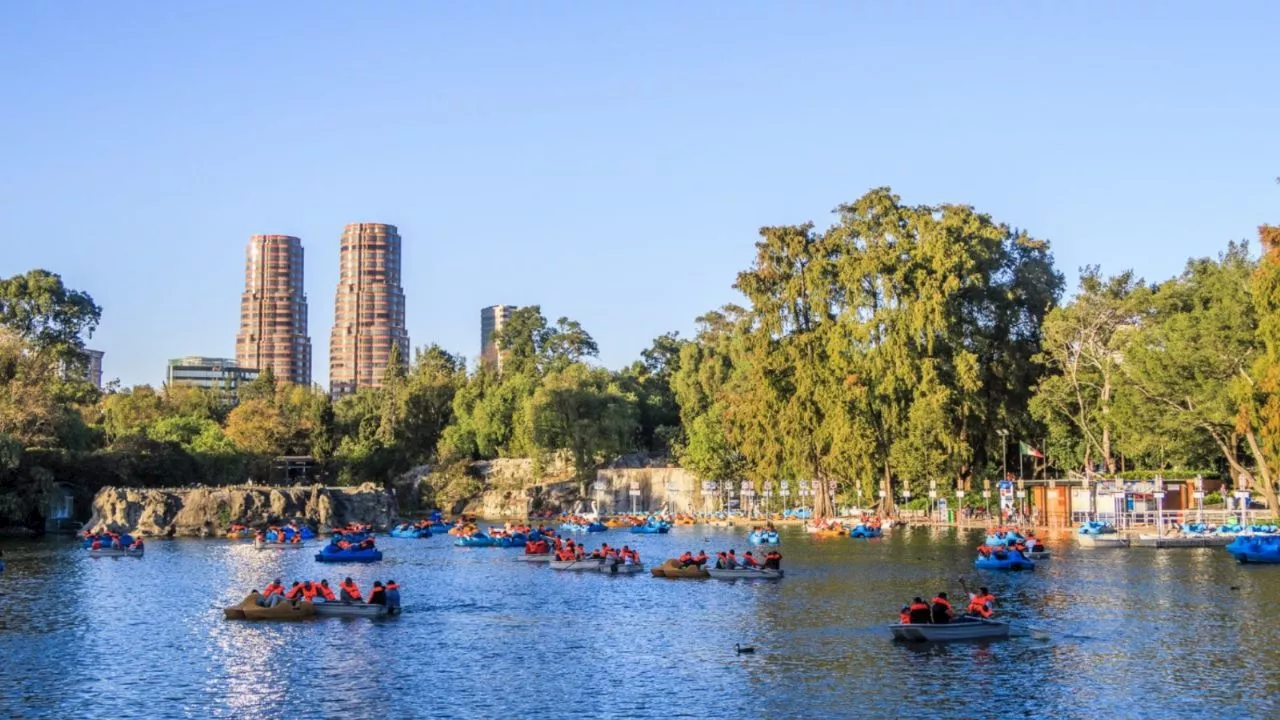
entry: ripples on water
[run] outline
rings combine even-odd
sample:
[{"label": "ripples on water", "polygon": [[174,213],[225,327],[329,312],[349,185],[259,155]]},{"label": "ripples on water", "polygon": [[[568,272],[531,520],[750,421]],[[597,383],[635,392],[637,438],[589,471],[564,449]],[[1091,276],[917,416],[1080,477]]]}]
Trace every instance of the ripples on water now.
[{"label": "ripples on water", "polygon": [[[0,650],[8,666],[0,677],[0,717],[503,717],[748,718],[907,717],[1278,717],[1280,634],[1275,625],[1280,567],[1237,566],[1222,550],[1078,550],[1065,541],[1050,544],[1057,557],[1027,574],[978,573],[970,566],[979,536],[920,528],[879,541],[819,540],[785,529],[782,548],[787,577],[778,583],[664,580],[562,572],[510,560],[518,550],[453,548],[447,536],[421,540],[379,539],[387,559],[373,566],[322,566],[307,552],[255,552],[248,544],[200,540],[153,541],[145,559],[94,559],[66,540],[3,544],[8,568],[0,577]],[[403,587],[405,613],[392,619],[323,619],[295,624],[226,622],[220,610],[273,578],[338,580],[349,573],[366,592],[374,580],[396,579]],[[909,597],[947,589],[959,598],[959,576],[987,585],[1001,598],[1001,612],[1050,635],[990,643],[906,646],[892,643],[884,626]],[[742,532],[694,527],[655,537],[608,532],[590,540],[638,545],[649,564],[689,549],[747,548]],[[735,655],[735,643],[756,647],[754,655]]]}]

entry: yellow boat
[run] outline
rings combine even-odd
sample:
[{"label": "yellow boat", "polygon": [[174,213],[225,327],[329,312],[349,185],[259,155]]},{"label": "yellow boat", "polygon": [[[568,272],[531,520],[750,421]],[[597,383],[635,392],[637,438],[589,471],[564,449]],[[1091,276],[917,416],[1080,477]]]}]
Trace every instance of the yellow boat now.
[{"label": "yellow boat", "polygon": [[709,578],[710,574],[706,570],[696,566],[682,567],[678,561],[674,559],[669,559],[660,566],[651,569],[651,575],[654,577],[661,577],[673,579],[702,579]]},{"label": "yellow boat", "polygon": [[817,537],[838,537],[847,535],[847,530],[842,528],[837,530],[819,530],[812,533]]},{"label": "yellow boat", "polygon": [[291,621],[307,619],[315,617],[316,613],[314,606],[310,601],[283,601],[272,607],[266,607],[256,604],[261,595],[254,591],[239,604],[224,608],[224,617],[229,620],[245,619],[250,620],[272,620]]}]

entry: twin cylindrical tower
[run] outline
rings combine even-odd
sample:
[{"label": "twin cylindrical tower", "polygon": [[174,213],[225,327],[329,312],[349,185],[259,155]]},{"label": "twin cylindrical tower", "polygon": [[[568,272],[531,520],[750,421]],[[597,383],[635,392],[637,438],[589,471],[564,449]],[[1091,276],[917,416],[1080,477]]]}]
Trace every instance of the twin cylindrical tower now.
[{"label": "twin cylindrical tower", "polygon": [[[358,388],[380,386],[394,347],[398,347],[403,361],[409,358],[409,344],[405,323],[405,301],[401,281],[401,241],[396,226],[376,223],[347,224],[341,239],[340,274],[335,300],[335,319],[330,342],[330,393],[336,397],[353,392]],[[311,345],[307,330],[307,302],[304,290],[303,250],[300,238],[282,235],[255,235],[250,239],[246,254],[245,290],[241,299],[240,329],[235,346],[238,365],[263,370],[269,367],[279,380],[300,384],[311,383]]]}]

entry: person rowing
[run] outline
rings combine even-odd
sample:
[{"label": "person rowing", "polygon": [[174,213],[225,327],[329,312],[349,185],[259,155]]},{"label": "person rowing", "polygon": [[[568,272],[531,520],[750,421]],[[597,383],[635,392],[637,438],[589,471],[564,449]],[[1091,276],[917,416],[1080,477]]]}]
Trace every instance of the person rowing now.
[{"label": "person rowing", "polygon": [[970,592],[962,576],[959,580],[962,589],[969,595],[969,604],[965,616],[986,619],[991,619],[994,615],[994,605],[997,598],[984,586],[979,588],[977,593]]}]

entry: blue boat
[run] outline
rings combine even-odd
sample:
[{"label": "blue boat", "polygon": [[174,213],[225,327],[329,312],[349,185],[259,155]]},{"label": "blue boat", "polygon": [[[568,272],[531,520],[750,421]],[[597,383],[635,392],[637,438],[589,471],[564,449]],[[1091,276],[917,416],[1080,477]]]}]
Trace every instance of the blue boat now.
[{"label": "blue boat", "polygon": [[748,534],[748,541],[752,544],[760,544],[777,545],[779,542],[779,537],[777,532],[772,530],[755,530]]},{"label": "blue boat", "polygon": [[432,534],[429,528],[423,527],[417,527],[410,525],[403,525],[392,528],[389,532],[390,537],[403,538],[410,538],[414,539],[429,538]]},{"label": "blue boat", "polygon": [[[126,532],[119,534],[120,548],[127,548],[135,542],[134,538]],[[111,546],[111,541],[109,537],[104,534],[96,537],[100,542],[102,547],[106,548]],[[82,548],[91,548],[95,537],[88,537],[83,539],[82,544]]]},{"label": "blue boat", "polygon": [[1018,550],[1010,549],[994,549],[988,556],[980,553],[975,562],[975,568],[987,570],[1034,570],[1035,563]]},{"label": "blue boat", "polygon": [[361,549],[353,547],[345,550],[339,548],[334,544],[330,544],[315,555],[315,561],[326,563],[370,563],[382,560],[382,553],[375,548]]},{"label": "blue boat", "polygon": [[872,528],[860,523],[851,529],[848,534],[850,538],[864,538],[869,539],[882,537],[882,529],[877,527]]},{"label": "blue boat", "polygon": [[1089,521],[1082,524],[1077,532],[1082,535],[1096,535],[1115,534],[1117,531],[1115,527],[1109,523],[1098,521]]},{"label": "blue boat", "polygon": [[1255,563],[1276,564],[1280,563],[1280,536],[1272,535],[1240,535],[1224,548],[1241,563]]},{"label": "blue boat", "polygon": [[631,526],[630,532],[634,534],[665,534],[669,532],[671,527],[670,523],[664,522],[651,517],[645,523]]},{"label": "blue boat", "polygon": [[601,522],[597,521],[587,525],[586,532],[590,533],[603,532],[607,531],[609,528]]},{"label": "blue boat", "polygon": [[498,541],[491,537],[483,533],[478,532],[470,536],[458,538],[454,543],[455,546],[462,547],[492,547],[498,545]]}]

